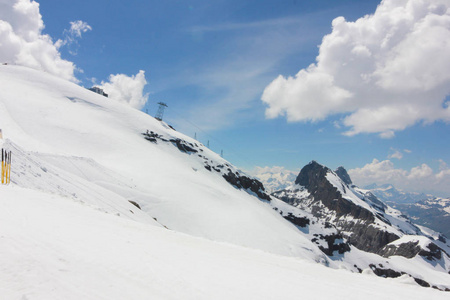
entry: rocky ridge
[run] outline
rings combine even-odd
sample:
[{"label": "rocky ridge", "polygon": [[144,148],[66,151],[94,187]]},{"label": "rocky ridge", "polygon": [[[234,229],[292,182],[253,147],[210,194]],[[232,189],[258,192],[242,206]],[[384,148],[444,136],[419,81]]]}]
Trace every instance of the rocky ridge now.
[{"label": "rocky ridge", "polygon": [[[351,178],[343,167],[339,167],[335,172],[313,160],[301,170],[293,185],[272,195],[290,206],[294,207],[307,214],[310,221],[302,220],[301,224],[307,226],[313,222],[329,228],[333,228],[334,232],[322,237],[324,241],[332,241],[330,247],[320,249],[330,257],[347,253],[350,258],[352,252],[359,253],[359,252],[372,253],[381,258],[388,259],[387,264],[381,267],[375,263],[371,263],[372,267],[369,266],[376,275],[387,277],[397,277],[408,273],[402,267],[389,262],[390,258],[400,256],[410,259],[421,258],[429,263],[430,268],[437,264],[443,265],[443,272],[450,273],[450,246],[442,235],[438,238],[429,235],[414,224],[403,214],[380,201],[374,194],[367,190],[361,189],[352,184]],[[430,286],[425,279],[415,276],[416,282],[424,286]],[[288,214],[285,218],[297,225],[299,220]],[[359,271],[363,268],[355,263],[354,268]],[[439,287],[444,290],[450,287]]]}]

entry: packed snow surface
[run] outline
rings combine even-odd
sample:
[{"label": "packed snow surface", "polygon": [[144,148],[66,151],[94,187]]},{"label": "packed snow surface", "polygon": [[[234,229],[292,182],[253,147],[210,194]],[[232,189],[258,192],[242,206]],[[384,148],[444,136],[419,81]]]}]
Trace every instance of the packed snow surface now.
[{"label": "packed snow surface", "polygon": [[419,287],[407,276],[396,279],[383,279],[369,274],[363,275],[327,268],[322,265],[291,257],[281,256],[251,249],[198,238],[123,218],[94,209],[84,204],[60,196],[14,186],[0,188],[0,290],[1,298],[13,300],[83,299],[87,300],[144,299],[297,299],[400,299],[448,299],[448,293]]}]

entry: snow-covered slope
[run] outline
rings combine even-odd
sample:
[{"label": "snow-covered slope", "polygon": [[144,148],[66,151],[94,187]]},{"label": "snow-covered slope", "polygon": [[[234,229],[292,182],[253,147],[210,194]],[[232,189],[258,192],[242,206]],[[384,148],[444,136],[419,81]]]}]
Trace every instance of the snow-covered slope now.
[{"label": "snow-covered slope", "polygon": [[[356,298],[388,297],[392,293],[415,299],[424,296],[442,298],[441,292],[416,288],[415,280],[406,274],[395,280],[382,280],[369,275],[378,272],[367,263],[367,253],[347,250],[348,245],[336,229],[312,214],[268,196],[260,182],[242,173],[230,163],[195,140],[175,131],[165,124],[141,112],[48,74],[17,66],[0,66],[0,126],[5,140],[0,140],[0,147],[13,151],[11,186],[0,186],[0,295],[12,299],[230,299],[277,299],[282,298],[293,299],[305,295],[315,298],[344,297],[350,290]],[[347,262],[357,260],[364,276],[324,267],[356,269]],[[438,275],[431,282],[440,287],[446,284]],[[302,227],[306,219],[312,223]]]},{"label": "snow-covered slope", "polygon": [[[325,257],[317,247],[257,197],[254,192],[236,188],[224,179],[224,175],[237,173],[236,168],[195,140],[173,130],[165,124],[143,113],[121,103],[116,102],[71,83],[41,72],[21,67],[0,65],[0,81],[3,85],[0,97],[0,127],[7,142],[4,146],[13,151],[12,182],[17,185],[66,196],[138,221],[152,222],[153,218],[170,229],[218,241],[232,243],[284,255],[300,257],[315,261],[327,261]],[[147,216],[138,211],[129,201],[136,202]],[[150,134],[157,137],[156,141],[151,141]]]},{"label": "snow-covered slope", "polygon": [[406,275],[396,279],[385,279],[374,276],[368,268],[363,275],[350,273],[344,270],[336,270],[295,258],[276,255],[252,249],[214,242],[137,222],[95,210],[82,203],[70,201],[66,198],[12,185],[0,188],[0,298],[11,300],[64,300],[183,299],[300,299],[409,299],[413,300],[430,299],[448,299],[448,294],[432,289],[425,289],[418,286]]}]

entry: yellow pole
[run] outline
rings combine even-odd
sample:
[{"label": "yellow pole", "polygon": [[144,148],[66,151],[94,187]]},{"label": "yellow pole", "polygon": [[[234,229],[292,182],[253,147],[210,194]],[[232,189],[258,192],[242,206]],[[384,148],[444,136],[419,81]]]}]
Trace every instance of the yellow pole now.
[{"label": "yellow pole", "polygon": [[5,162],[5,184],[8,184],[8,158],[9,156],[7,151],[5,157],[6,157]]},{"label": "yellow pole", "polygon": [[10,184],[10,180],[11,168],[11,150],[9,153],[8,160],[9,164],[8,162],[8,169],[7,167],[8,171],[7,180],[7,184]]},{"label": "yellow pole", "polygon": [[4,151],[2,148],[2,165],[1,180],[2,184],[4,184],[4,170],[5,172],[4,168],[5,170],[4,165],[5,167],[4,162]]}]

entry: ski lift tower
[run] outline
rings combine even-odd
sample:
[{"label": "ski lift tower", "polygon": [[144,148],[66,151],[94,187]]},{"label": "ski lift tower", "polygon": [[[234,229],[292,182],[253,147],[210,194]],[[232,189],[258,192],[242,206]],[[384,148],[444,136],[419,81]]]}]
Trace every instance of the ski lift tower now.
[{"label": "ski lift tower", "polygon": [[164,102],[159,102],[159,107],[157,112],[155,116],[155,120],[156,119],[160,121],[162,121],[165,108],[168,107],[167,104],[163,103]]}]

